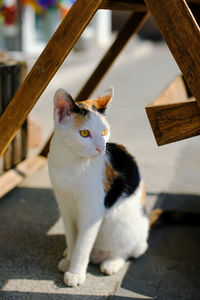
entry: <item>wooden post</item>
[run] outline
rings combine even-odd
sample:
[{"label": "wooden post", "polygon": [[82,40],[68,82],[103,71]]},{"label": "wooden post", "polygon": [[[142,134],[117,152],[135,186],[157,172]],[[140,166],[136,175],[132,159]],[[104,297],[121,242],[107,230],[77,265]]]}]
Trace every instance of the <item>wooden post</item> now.
[{"label": "wooden post", "polygon": [[[12,68],[13,66],[12,62],[11,65],[7,65],[5,61],[5,63],[1,68],[2,76],[2,92],[1,90],[2,96],[2,112],[3,114],[12,98]],[[10,144],[5,153],[3,161],[3,167],[4,171],[9,170],[12,166],[12,145]],[[10,125],[8,122],[7,126]]]},{"label": "wooden post", "polygon": [[24,82],[17,92],[4,113],[0,119],[0,134],[1,138],[0,143],[0,156],[4,153],[14,136],[25,120],[36,102],[64,60],[95,13],[99,7],[103,0],[77,0],[74,4],[49,42],[41,55],[26,78]]},{"label": "wooden post", "polygon": [[196,99],[200,107],[200,51],[199,53],[200,45],[200,29],[187,4],[185,0],[145,0],[146,5],[147,5],[165,40],[174,57],[186,80],[190,88],[193,95]]},{"label": "wooden post", "polygon": [[[21,129],[19,129],[17,133],[10,146],[12,146],[12,148],[11,167],[15,167],[21,160],[22,152],[21,133]],[[11,80],[11,84],[10,88],[12,92],[12,97],[14,96],[16,92],[20,85],[20,64],[16,64],[12,67]]]}]

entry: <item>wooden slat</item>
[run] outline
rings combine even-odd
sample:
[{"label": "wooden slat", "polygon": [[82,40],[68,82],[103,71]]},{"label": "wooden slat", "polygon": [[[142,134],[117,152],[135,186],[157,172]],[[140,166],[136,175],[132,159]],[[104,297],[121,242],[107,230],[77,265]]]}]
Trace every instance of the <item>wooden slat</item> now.
[{"label": "wooden slat", "polygon": [[10,191],[12,189],[15,187],[24,180],[24,178],[31,175],[44,166],[46,162],[45,158],[40,156],[36,156],[27,159],[17,165],[16,168],[10,170],[6,172],[2,175],[0,177],[0,198]]},{"label": "wooden slat", "polygon": [[143,11],[143,12],[147,10],[146,6],[143,0],[139,1],[141,0],[104,0],[104,1],[100,7],[102,9],[119,10],[136,11]]},{"label": "wooden slat", "polygon": [[168,45],[192,92],[198,103],[200,106],[200,95],[199,91],[200,83],[200,51],[199,53],[200,45],[200,31],[199,27],[185,1],[183,0],[145,0],[145,2],[148,7],[164,38]]},{"label": "wooden slat", "polygon": [[76,101],[79,101],[87,99],[91,94],[103,78],[106,73],[112,65],[115,60],[123,49],[129,40],[133,35],[137,33],[147,19],[148,15],[146,12],[134,12],[128,19],[128,20],[118,34],[117,37],[114,42],[103,57],[98,65],[90,77],[76,97]]},{"label": "wooden slat", "polygon": [[159,146],[174,142],[191,137],[196,136],[200,134],[200,109],[198,105],[196,100],[193,98],[188,99],[185,86],[183,80],[181,83],[181,77],[179,77],[160,95],[153,101],[148,104],[145,108],[156,140]]},{"label": "wooden slat", "polygon": [[[103,78],[106,73],[132,36],[137,33],[148,17],[148,13],[140,12],[134,12],[128,19],[128,20],[118,34],[114,42],[108,50],[88,80],[79,92],[76,97],[76,101],[86,100],[91,94]],[[50,143],[52,136],[51,136],[45,145],[40,154],[41,155],[46,157],[48,155]]]},{"label": "wooden slat", "polygon": [[[14,167],[20,162],[22,161],[22,152],[21,133],[21,127],[20,129],[17,133],[11,144],[12,146],[12,165],[10,166]],[[16,62],[15,66],[14,67],[13,65],[11,77],[12,76],[11,84],[10,88],[12,89],[12,97],[14,96],[21,83],[21,65]]]},{"label": "wooden slat", "polygon": [[4,153],[6,149],[18,130],[22,125],[27,116],[57,70],[74,45],[77,40],[99,7],[103,0],[77,0],[70,10],[53,36],[39,58],[26,78],[24,82],[17,92],[15,96],[0,119],[0,156]]},{"label": "wooden slat", "polygon": [[[23,124],[22,123],[21,132],[21,149],[22,147],[21,156],[21,161],[25,160],[27,156],[28,152],[28,122],[27,118]],[[23,62],[19,62],[21,66],[20,83],[21,84],[22,84],[26,77],[28,69],[27,63]]]}]

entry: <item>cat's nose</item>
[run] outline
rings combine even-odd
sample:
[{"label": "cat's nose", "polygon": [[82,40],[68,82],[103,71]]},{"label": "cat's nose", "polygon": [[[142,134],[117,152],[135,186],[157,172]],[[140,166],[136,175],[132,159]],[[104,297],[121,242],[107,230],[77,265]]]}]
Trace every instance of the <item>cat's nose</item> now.
[{"label": "cat's nose", "polygon": [[96,149],[99,153],[100,155],[103,151],[103,149],[98,147],[96,147]]}]

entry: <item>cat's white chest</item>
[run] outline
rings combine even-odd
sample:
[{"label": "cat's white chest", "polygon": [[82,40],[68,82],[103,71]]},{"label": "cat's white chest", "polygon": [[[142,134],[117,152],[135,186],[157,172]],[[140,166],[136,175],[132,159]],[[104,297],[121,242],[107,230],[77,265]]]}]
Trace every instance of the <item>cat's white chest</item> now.
[{"label": "cat's white chest", "polygon": [[49,173],[52,185],[57,190],[63,194],[74,195],[72,196],[76,198],[82,195],[92,192],[92,190],[97,191],[103,190],[103,185],[104,167],[103,158],[95,161],[95,163],[90,161],[83,161],[79,160],[73,161],[69,158],[63,155],[54,155],[54,149],[51,149],[49,154],[48,161]]},{"label": "cat's white chest", "polygon": [[62,167],[64,168],[59,168],[51,166],[51,164],[49,164],[49,172],[51,181],[53,186],[60,191],[65,192],[70,191],[68,190],[73,190],[75,185],[79,183],[77,182],[81,180],[77,177],[79,177],[75,171],[70,168]]}]

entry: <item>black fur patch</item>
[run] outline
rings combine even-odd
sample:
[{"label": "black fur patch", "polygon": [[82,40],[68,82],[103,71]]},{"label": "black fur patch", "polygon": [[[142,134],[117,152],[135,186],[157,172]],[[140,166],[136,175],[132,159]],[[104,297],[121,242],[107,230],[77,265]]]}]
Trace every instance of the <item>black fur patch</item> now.
[{"label": "black fur patch", "polygon": [[114,170],[116,170],[119,175],[115,178],[111,185],[110,190],[106,194],[104,201],[105,208],[110,208],[118,199],[120,196],[127,197],[134,193],[139,184],[140,180],[140,176],[138,168],[136,163],[133,157],[124,149],[119,145],[112,143],[107,143],[106,150],[107,156]]},{"label": "black fur patch", "polygon": [[106,107],[98,108],[97,109],[95,105],[92,105],[92,108],[93,110],[98,112],[99,113],[104,115],[106,110]]},{"label": "black fur patch", "polygon": [[80,114],[84,116],[87,116],[85,115],[89,114],[89,110],[87,110],[85,106],[81,103],[77,103],[79,102],[75,103],[74,107],[73,108],[73,112],[76,113]]}]

